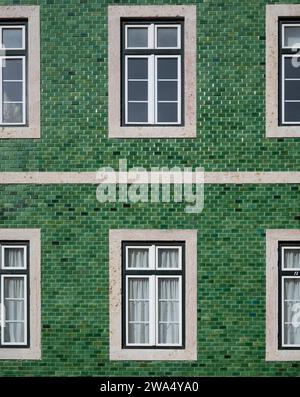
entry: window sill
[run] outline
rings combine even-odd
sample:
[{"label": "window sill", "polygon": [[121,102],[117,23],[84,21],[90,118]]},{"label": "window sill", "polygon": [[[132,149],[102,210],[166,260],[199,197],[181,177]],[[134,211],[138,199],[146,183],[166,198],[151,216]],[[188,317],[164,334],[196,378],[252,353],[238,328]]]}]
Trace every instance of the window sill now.
[{"label": "window sill", "polygon": [[136,127],[121,126],[110,129],[109,134],[110,138],[196,138],[196,130],[195,126],[191,126],[169,127],[160,126],[156,127],[142,127],[134,126]]}]

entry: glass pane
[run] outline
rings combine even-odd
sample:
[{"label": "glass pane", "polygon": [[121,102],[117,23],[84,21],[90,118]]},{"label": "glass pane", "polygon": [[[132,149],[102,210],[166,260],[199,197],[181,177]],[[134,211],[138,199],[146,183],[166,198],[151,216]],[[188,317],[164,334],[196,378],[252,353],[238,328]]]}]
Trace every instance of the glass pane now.
[{"label": "glass pane", "polygon": [[4,267],[13,267],[24,268],[25,264],[24,259],[24,249],[22,248],[5,248],[4,251]]},{"label": "glass pane", "polygon": [[300,100],[300,81],[285,81],[285,99],[288,100]]},{"label": "glass pane", "polygon": [[24,280],[23,278],[11,277],[5,277],[4,280],[4,298],[7,299],[24,299]]},{"label": "glass pane", "polygon": [[127,28],[127,47],[148,47],[148,28],[138,27],[134,27],[130,28]]},{"label": "glass pane", "polygon": [[22,123],[23,121],[23,111],[22,107],[23,105],[19,103],[5,103],[7,104],[3,104],[3,122],[6,123]]},{"label": "glass pane", "polygon": [[158,103],[158,122],[176,122],[178,121],[177,110],[177,103]]},{"label": "glass pane", "polygon": [[128,79],[148,79],[148,59],[146,58],[129,58],[128,61]]},{"label": "glass pane", "polygon": [[160,47],[177,47],[177,30],[179,30],[175,27],[171,28],[172,27],[158,27],[157,30],[157,46]]},{"label": "glass pane", "polygon": [[162,323],[164,324],[159,324],[159,343],[162,344],[178,344],[179,342],[179,324],[168,324]]},{"label": "glass pane", "polygon": [[298,57],[285,57],[284,62],[285,78],[300,78],[300,56]]},{"label": "glass pane", "polygon": [[295,278],[296,279],[289,279],[284,279],[284,343],[293,345],[294,344],[300,344],[300,280]]},{"label": "glass pane", "polygon": [[3,80],[22,80],[22,72],[23,68],[21,59],[5,59],[3,62],[2,66]]},{"label": "glass pane", "polygon": [[162,322],[179,322],[179,302],[169,301],[161,301],[159,304],[159,321]]},{"label": "glass pane", "polygon": [[170,300],[178,300],[179,298],[179,279],[177,278],[160,278],[158,281],[158,297],[159,299]]},{"label": "glass pane", "polygon": [[129,323],[128,326],[128,339],[129,343],[149,343],[149,279],[136,278],[138,279],[128,279],[128,294],[129,300],[128,305],[129,309],[128,318]]},{"label": "glass pane", "polygon": [[24,300],[6,300],[5,303],[5,317],[6,321],[17,320],[24,321]]},{"label": "glass pane", "polygon": [[21,82],[4,82],[3,85],[3,97],[4,101],[22,101],[23,93],[23,83]]},{"label": "glass pane", "polygon": [[177,58],[157,58],[158,79],[177,79],[178,75],[177,70]]},{"label": "glass pane", "polygon": [[286,249],[285,247],[284,252],[284,268],[300,268],[300,248],[298,249]]},{"label": "glass pane", "polygon": [[129,248],[128,251],[128,267],[131,268],[148,268],[149,266],[149,250],[144,248],[138,249]]},{"label": "glass pane", "polygon": [[146,103],[128,103],[128,122],[143,122],[147,123],[148,121],[148,104]]},{"label": "glass pane", "polygon": [[289,103],[285,103],[285,120],[283,121],[292,122],[300,122],[300,103],[294,102],[287,102]]},{"label": "glass pane", "polygon": [[179,250],[176,248],[166,248],[168,249],[163,248],[159,248],[158,251],[158,268],[178,268],[179,266]]},{"label": "glass pane", "polygon": [[18,29],[10,28],[9,29],[5,28],[2,31],[2,33],[3,47],[8,48],[22,48],[22,29]]},{"label": "glass pane", "polygon": [[287,47],[291,47],[295,46],[296,47],[300,47],[300,27],[295,26],[295,27],[289,26],[291,27],[285,27],[284,30],[284,46]]},{"label": "glass pane", "polygon": [[128,100],[134,100],[139,101],[139,100],[143,101],[147,101],[148,97],[148,82],[138,81],[129,81],[128,84]]},{"label": "glass pane", "polygon": [[149,324],[129,324],[128,330],[129,334],[128,337],[128,341],[129,343],[138,344],[148,344],[149,342]]},{"label": "glass pane", "polygon": [[14,343],[16,344],[25,342],[24,326],[24,322],[19,322],[21,323],[7,323],[5,324],[4,333],[4,342],[9,343]]},{"label": "glass pane", "polygon": [[161,101],[177,101],[178,97],[177,96],[177,82],[171,81],[158,81],[158,88],[157,86],[158,92],[158,100]]}]

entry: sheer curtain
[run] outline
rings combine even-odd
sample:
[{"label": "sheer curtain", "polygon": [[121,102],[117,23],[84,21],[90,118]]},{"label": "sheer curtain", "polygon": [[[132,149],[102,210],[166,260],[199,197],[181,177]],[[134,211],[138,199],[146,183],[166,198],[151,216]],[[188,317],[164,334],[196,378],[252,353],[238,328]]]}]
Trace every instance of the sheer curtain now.
[{"label": "sheer curtain", "polygon": [[5,267],[24,267],[24,252],[23,248],[5,248]]},{"label": "sheer curtain", "polygon": [[284,268],[300,268],[300,250],[298,249],[285,249],[284,252]]},{"label": "sheer curtain", "polygon": [[300,315],[296,315],[300,312],[300,279],[285,279],[284,292],[284,314],[285,312],[284,321],[284,327],[285,331],[284,340],[285,344],[300,344],[300,326],[295,327],[292,322],[293,322],[293,316],[297,316],[295,321],[300,322]]},{"label": "sheer curtain", "polygon": [[178,268],[178,249],[165,249],[159,248],[158,251],[158,267],[161,268]]},{"label": "sheer curtain", "polygon": [[130,249],[129,247],[128,252],[128,267],[131,268],[147,268],[149,267],[148,260],[149,254],[149,250],[147,249]]},{"label": "sheer curtain", "polygon": [[179,343],[179,278],[159,278],[158,283],[158,298],[159,302],[158,325],[158,334],[159,343],[164,344],[174,344]]},{"label": "sheer curtain", "polygon": [[128,281],[128,294],[129,298],[128,307],[129,312],[128,315],[129,324],[128,325],[128,342],[138,344],[145,344],[149,343],[149,278],[130,278]]}]

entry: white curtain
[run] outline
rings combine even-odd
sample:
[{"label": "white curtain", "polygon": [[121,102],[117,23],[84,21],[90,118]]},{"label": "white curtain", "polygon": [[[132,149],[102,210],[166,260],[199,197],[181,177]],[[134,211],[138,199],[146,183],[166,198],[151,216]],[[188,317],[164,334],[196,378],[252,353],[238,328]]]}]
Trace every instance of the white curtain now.
[{"label": "white curtain", "polygon": [[24,250],[21,248],[5,248],[5,267],[24,267]]},{"label": "white curtain", "polygon": [[128,327],[128,339],[129,343],[142,344],[149,343],[149,278],[137,278],[135,279],[131,278],[128,282],[129,309],[128,318],[129,322]]},{"label": "white curtain", "polygon": [[300,266],[300,250],[298,249],[285,249],[284,252],[284,268],[299,268]]},{"label": "white curtain", "polygon": [[129,247],[128,252],[128,267],[131,268],[147,268],[149,267],[148,260],[149,253],[148,249],[130,249]]},{"label": "white curtain", "polygon": [[166,344],[172,344],[179,343],[179,279],[177,278],[164,279],[160,278],[158,284],[159,313],[158,323],[159,333],[159,343]]},{"label": "white curtain", "polygon": [[178,249],[161,249],[161,247],[158,251],[158,267],[161,268],[178,268]]},{"label": "white curtain", "polygon": [[20,343],[24,342],[24,309],[25,311],[24,302],[24,278],[12,278],[5,278],[4,281],[5,314],[5,321],[6,319],[4,334],[4,341],[14,343]]},{"label": "white curtain", "polygon": [[[285,279],[284,290],[284,340],[285,344],[300,344],[300,326],[295,326],[300,320],[300,280],[296,279]],[[293,317],[296,321],[293,325]],[[299,313],[299,315],[296,314]]]}]

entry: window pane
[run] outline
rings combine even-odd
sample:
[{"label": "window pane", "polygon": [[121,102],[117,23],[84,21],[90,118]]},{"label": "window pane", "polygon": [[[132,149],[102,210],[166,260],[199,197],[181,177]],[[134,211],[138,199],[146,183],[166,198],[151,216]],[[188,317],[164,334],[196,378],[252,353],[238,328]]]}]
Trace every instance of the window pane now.
[{"label": "window pane", "polygon": [[128,84],[128,100],[136,100],[147,101],[148,97],[148,84],[147,82],[135,81],[129,81]]},{"label": "window pane", "polygon": [[128,267],[131,268],[148,268],[149,266],[149,251],[150,250],[141,248],[142,249],[135,249],[129,248],[128,251]]},{"label": "window pane", "polygon": [[284,252],[284,268],[300,268],[300,248],[298,249],[286,249],[285,247]]},{"label": "window pane", "polygon": [[146,103],[128,103],[128,122],[148,122],[148,104]]},{"label": "window pane", "polygon": [[159,343],[164,344],[170,344],[179,343],[179,278],[158,278],[158,289],[159,311],[158,316],[159,336],[158,334]]},{"label": "window pane", "polygon": [[128,61],[128,79],[148,79],[148,59],[146,58],[129,58]]},{"label": "window pane", "polygon": [[159,248],[158,251],[158,268],[178,268],[179,266],[179,250],[175,248],[174,249],[170,248],[164,249],[166,248]]},{"label": "window pane", "polygon": [[127,314],[128,328],[128,342],[138,344],[145,343],[149,343],[149,279],[138,278],[134,279],[132,278],[128,280],[128,295],[129,303],[128,301],[129,313]]},{"label": "window pane", "polygon": [[300,81],[285,81],[285,99],[288,100],[300,100]]},{"label": "window pane", "polygon": [[127,28],[127,47],[148,47],[148,28],[138,28],[135,27],[131,28]]},{"label": "window pane", "polygon": [[14,267],[23,268],[25,267],[24,256],[24,249],[22,248],[5,248],[4,251],[4,267]]},{"label": "window pane", "polygon": [[177,58],[158,58],[157,61],[157,65],[158,79],[177,79],[178,75],[177,68]]},{"label": "window pane", "polygon": [[290,47],[295,46],[300,47],[300,27],[294,26],[296,27],[285,27],[284,30],[284,46],[286,47]]},{"label": "window pane", "polygon": [[2,31],[3,36],[2,37],[3,43],[3,47],[8,48],[22,48],[22,29],[14,29],[12,28],[8,29],[4,28]]},{"label": "window pane", "polygon": [[178,98],[177,93],[177,82],[171,81],[158,81],[157,85],[159,86],[157,87],[158,93],[158,100],[165,101],[169,101],[167,100],[173,101],[177,101]]},{"label": "window pane", "polygon": [[4,280],[4,295],[5,317],[4,342],[15,343],[24,343],[24,329],[25,309],[24,300],[25,296],[24,291],[24,279],[15,277],[5,277]]},{"label": "window pane", "polygon": [[283,121],[292,122],[300,122],[300,102],[288,102],[290,103],[285,103],[285,120]]},{"label": "window pane", "polygon": [[22,101],[23,93],[23,83],[21,82],[4,82],[3,85],[3,97],[4,101]]},{"label": "window pane", "polygon": [[173,28],[159,27],[157,29],[157,46],[160,47],[177,47],[177,31],[178,29],[174,27]]},{"label": "window pane", "polygon": [[300,56],[298,57],[285,57],[284,62],[285,78],[300,78]]},{"label": "window pane", "polygon": [[300,300],[300,280],[295,278],[296,279],[285,279],[284,282],[284,344],[294,345],[295,344],[300,344],[300,326],[299,322]]},{"label": "window pane", "polygon": [[21,80],[23,79],[22,74],[23,70],[22,61],[21,59],[5,59],[3,62],[2,66],[3,80]]},{"label": "window pane", "polygon": [[177,110],[177,103],[158,103],[158,122],[176,122],[178,121]]},{"label": "window pane", "polygon": [[23,119],[23,115],[22,104],[16,103],[5,103],[7,104],[3,104],[3,122],[6,123],[22,123]]}]

